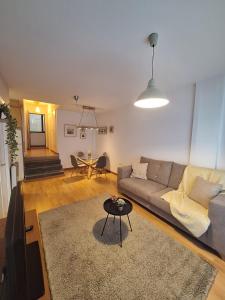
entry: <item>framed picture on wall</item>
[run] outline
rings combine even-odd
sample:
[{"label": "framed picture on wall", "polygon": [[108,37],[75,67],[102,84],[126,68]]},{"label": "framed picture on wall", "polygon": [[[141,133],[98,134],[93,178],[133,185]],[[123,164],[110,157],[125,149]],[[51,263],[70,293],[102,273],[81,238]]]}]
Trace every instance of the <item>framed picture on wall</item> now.
[{"label": "framed picture on wall", "polygon": [[109,133],[114,133],[114,126],[109,126]]},{"label": "framed picture on wall", "polygon": [[64,124],[64,136],[67,137],[76,137],[77,135],[77,129],[76,125],[70,124]]},{"label": "framed picture on wall", "polygon": [[86,139],[86,130],[84,129],[83,128],[80,132],[80,139]]},{"label": "framed picture on wall", "polygon": [[107,134],[107,127],[99,127],[98,132],[99,135],[102,135]]}]

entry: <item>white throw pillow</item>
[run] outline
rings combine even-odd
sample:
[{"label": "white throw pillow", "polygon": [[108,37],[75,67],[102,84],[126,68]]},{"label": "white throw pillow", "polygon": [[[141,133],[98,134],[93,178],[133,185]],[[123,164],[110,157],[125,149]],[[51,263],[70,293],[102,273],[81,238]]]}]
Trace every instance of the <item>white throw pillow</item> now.
[{"label": "white throw pillow", "polygon": [[130,177],[133,177],[143,179],[147,179],[147,173],[148,163],[133,163],[132,166],[132,173]]}]

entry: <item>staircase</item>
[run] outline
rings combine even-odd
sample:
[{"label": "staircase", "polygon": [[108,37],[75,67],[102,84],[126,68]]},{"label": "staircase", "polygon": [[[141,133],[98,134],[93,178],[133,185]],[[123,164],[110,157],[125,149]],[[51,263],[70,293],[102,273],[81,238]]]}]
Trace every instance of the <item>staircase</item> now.
[{"label": "staircase", "polygon": [[64,174],[64,172],[62,168],[61,161],[58,155],[54,155],[56,156],[33,157],[25,157],[24,160],[24,166],[25,180],[35,179],[40,178],[51,176],[60,175]]}]

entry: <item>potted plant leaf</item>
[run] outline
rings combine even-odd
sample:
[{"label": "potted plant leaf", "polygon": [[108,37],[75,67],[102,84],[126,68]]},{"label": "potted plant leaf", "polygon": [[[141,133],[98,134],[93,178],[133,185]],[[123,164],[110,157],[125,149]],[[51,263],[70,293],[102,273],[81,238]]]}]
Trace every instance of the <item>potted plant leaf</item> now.
[{"label": "potted plant leaf", "polygon": [[123,208],[126,203],[124,200],[125,199],[119,198],[118,198],[116,202],[117,206],[118,206],[118,210],[121,211],[123,210]]},{"label": "potted plant leaf", "polygon": [[5,119],[6,117],[7,116],[3,113],[6,111],[6,106],[8,105],[4,104],[0,104],[0,119]]},{"label": "potted plant leaf", "polygon": [[17,135],[16,137],[17,122],[15,118],[13,118],[11,114],[9,105],[8,105],[4,103],[2,104],[0,104],[0,118],[6,120],[6,130],[7,134],[6,138],[6,142],[8,145],[9,149],[9,153],[11,165],[13,165],[15,161],[16,155],[17,157],[18,144],[16,139]]}]

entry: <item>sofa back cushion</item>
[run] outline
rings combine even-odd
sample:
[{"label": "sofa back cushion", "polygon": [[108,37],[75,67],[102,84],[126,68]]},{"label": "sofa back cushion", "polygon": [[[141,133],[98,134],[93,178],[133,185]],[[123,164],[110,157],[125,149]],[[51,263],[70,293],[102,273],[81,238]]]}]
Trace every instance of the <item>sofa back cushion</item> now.
[{"label": "sofa back cushion", "polygon": [[193,185],[197,176],[199,176],[208,181],[214,183],[222,184],[223,188],[222,188],[224,191],[225,187],[225,170],[211,169],[207,168],[188,165],[185,170],[184,173],[182,181],[178,189],[188,195],[191,193]]},{"label": "sofa back cushion", "polygon": [[184,165],[173,162],[170,176],[168,186],[174,189],[178,189],[179,185],[182,180],[184,171],[186,167],[186,165]]},{"label": "sofa back cushion", "polygon": [[147,179],[150,179],[150,176],[149,178],[150,174],[150,165],[149,164],[151,159],[150,158],[142,157],[141,155],[140,162],[141,163],[148,163],[147,172]]},{"label": "sofa back cushion", "polygon": [[192,187],[191,193],[187,196],[193,200],[197,202],[201,205],[208,209],[208,206],[211,199],[215,197],[221,192],[223,188],[222,184],[214,183],[208,181],[199,176],[197,176]]},{"label": "sofa back cushion", "polygon": [[159,160],[156,160],[144,157],[141,157],[140,162],[143,163],[148,163],[147,176],[148,179],[164,185],[167,186],[169,181],[172,166],[172,162]]}]

